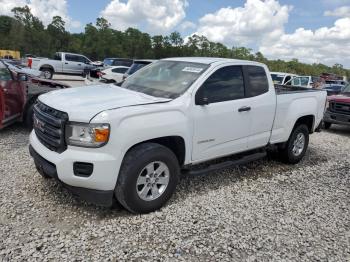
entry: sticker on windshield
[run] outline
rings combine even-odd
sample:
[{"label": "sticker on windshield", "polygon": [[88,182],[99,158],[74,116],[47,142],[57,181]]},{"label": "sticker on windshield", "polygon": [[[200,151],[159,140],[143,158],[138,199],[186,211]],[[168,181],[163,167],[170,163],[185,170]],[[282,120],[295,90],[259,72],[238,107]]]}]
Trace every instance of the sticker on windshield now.
[{"label": "sticker on windshield", "polygon": [[191,67],[186,67],[181,71],[185,72],[198,73],[199,73],[203,71],[203,68]]}]

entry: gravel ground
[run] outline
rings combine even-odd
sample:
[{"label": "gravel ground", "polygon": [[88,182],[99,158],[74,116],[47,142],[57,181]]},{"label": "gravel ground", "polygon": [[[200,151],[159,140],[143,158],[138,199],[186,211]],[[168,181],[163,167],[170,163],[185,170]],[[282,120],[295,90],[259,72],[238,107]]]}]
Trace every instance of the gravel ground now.
[{"label": "gravel ground", "polygon": [[121,208],[111,209],[99,208],[76,200],[55,181],[42,179],[36,171],[28,153],[28,132],[18,125],[0,132],[0,261],[21,261],[50,260],[57,261],[136,260],[235,261],[239,260],[250,261],[350,261],[350,160],[349,156],[350,144],[350,129],[341,127],[312,136],[308,153],[303,162],[295,166],[288,166],[275,161],[262,160],[251,164],[198,177],[184,177],[171,201],[159,211],[148,215],[132,215]]}]

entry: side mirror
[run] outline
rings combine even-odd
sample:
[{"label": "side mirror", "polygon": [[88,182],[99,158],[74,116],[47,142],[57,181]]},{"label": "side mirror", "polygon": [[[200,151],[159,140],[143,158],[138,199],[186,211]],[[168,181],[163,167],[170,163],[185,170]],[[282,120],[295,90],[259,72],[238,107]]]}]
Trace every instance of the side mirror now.
[{"label": "side mirror", "polygon": [[28,78],[26,74],[20,73],[17,75],[17,80],[20,81],[28,81]]},{"label": "side mirror", "polygon": [[209,100],[208,98],[201,95],[202,94],[197,94],[196,98],[195,99],[195,104],[198,105],[202,106],[207,105],[209,104]]}]

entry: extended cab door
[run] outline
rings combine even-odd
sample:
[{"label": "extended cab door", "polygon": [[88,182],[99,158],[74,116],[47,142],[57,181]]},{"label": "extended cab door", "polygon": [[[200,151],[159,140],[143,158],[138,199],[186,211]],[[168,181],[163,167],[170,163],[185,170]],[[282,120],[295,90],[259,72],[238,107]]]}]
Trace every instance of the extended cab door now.
[{"label": "extended cab door", "polygon": [[1,115],[0,119],[2,119],[2,125],[15,119],[21,116],[25,100],[25,93],[22,86],[20,81],[14,80],[12,75],[9,69],[0,61],[0,81],[1,95],[0,100],[1,106],[0,104],[1,109],[0,111]]},{"label": "extended cab door", "polygon": [[276,104],[276,93],[271,79],[267,75],[268,71],[266,67],[251,65],[247,65],[243,67],[244,69],[244,75],[246,86],[246,95],[248,98],[251,109],[250,113],[251,121],[251,126],[248,132],[248,149],[253,149],[266,146],[269,142],[272,128],[275,116]]},{"label": "extended cab door", "polygon": [[[196,102],[193,109],[194,125],[192,160],[197,161],[206,160],[247,150],[249,133],[251,124],[250,105],[249,99],[245,95],[245,88],[243,70],[242,66],[230,65],[216,69],[207,79],[197,91],[195,97]],[[203,104],[203,100],[208,104]]]}]

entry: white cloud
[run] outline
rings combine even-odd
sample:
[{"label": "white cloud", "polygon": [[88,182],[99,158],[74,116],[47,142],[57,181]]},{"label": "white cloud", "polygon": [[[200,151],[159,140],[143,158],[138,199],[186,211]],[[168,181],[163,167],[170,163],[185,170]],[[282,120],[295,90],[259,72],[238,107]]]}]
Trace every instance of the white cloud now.
[{"label": "white cloud", "polygon": [[276,41],[274,43],[270,42],[266,42],[261,45],[260,50],[262,53],[269,57],[274,58],[288,59],[297,58],[302,61],[312,63],[324,63],[330,65],[337,63],[341,63],[346,66],[350,66],[348,58],[350,55],[350,18],[341,18],[336,21],[332,27],[323,27],[314,31],[301,28],[297,29],[293,34],[284,34]]},{"label": "white cloud", "polygon": [[0,0],[0,15],[12,15],[11,10],[16,7],[21,6],[23,6],[27,4],[27,1],[25,0]]},{"label": "white cloud", "polygon": [[344,6],[337,8],[335,10],[329,11],[331,10],[325,11],[324,15],[326,16],[343,17],[350,17],[350,6]]},{"label": "white cloud", "polygon": [[350,66],[350,62],[348,59],[350,56],[350,6],[345,6],[324,13],[328,16],[335,16],[340,17],[333,26],[327,27],[322,27],[315,30],[309,30],[304,28],[300,28],[289,34],[285,32],[285,27],[288,22],[290,12],[293,7],[286,5],[281,5],[278,0],[247,0],[243,7],[231,8],[233,7],[222,8],[213,13],[207,14],[199,20],[199,26],[196,34],[203,35],[212,41],[222,42],[229,46],[243,46],[252,47],[260,51],[269,58],[289,60],[296,58],[304,62],[312,63],[316,62],[331,65],[335,63],[341,63],[348,67]]},{"label": "white cloud", "polygon": [[44,25],[48,25],[52,20],[53,16],[61,16],[66,23],[68,28],[77,28],[81,27],[81,23],[79,21],[75,21],[68,16],[67,5],[67,0],[0,0],[0,14],[5,15],[14,15],[11,11],[14,7],[22,7],[28,5],[33,15],[38,17],[44,24]]},{"label": "white cloud", "polygon": [[124,30],[130,27],[142,28],[142,29],[155,34],[159,34],[168,32],[178,25],[185,17],[185,9],[188,4],[187,0],[128,0],[127,2],[123,2],[120,0],[112,0],[101,13],[101,16],[107,19],[111,23],[113,28],[120,30]]},{"label": "white cloud", "polygon": [[184,21],[184,22],[180,24],[179,28],[183,31],[185,31],[191,29],[195,29],[197,27],[196,24],[190,21]]},{"label": "white cloud", "polygon": [[245,45],[259,41],[266,37],[277,38],[283,33],[284,25],[288,20],[289,12],[292,6],[282,5],[276,0],[248,0],[243,7],[231,8],[233,7],[222,8],[215,13],[207,14],[199,20],[199,26],[197,34],[204,35],[213,41],[222,42],[229,45]]}]

